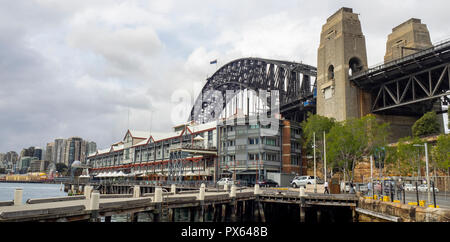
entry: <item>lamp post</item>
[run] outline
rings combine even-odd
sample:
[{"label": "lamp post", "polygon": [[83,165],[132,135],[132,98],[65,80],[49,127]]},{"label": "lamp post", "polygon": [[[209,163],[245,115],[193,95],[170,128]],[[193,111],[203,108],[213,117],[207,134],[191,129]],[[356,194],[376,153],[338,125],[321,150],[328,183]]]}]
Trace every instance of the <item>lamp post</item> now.
[{"label": "lamp post", "polygon": [[412,146],[424,146],[425,148],[425,152],[426,166],[426,170],[427,188],[427,201],[429,204],[431,200],[430,187],[429,169],[428,158],[427,144],[425,141],[424,145],[422,145],[416,144]]},{"label": "lamp post", "polygon": [[324,182],[327,182],[327,174],[326,159],[326,136],[325,131],[323,132],[324,138]]}]

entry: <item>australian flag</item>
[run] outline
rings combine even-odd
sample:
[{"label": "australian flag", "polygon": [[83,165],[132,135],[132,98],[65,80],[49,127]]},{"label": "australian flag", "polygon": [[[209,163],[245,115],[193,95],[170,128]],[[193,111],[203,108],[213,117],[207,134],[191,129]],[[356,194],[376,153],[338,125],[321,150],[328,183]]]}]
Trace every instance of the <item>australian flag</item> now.
[{"label": "australian flag", "polygon": [[210,61],[210,64],[217,64],[217,59],[216,59],[212,61]]}]

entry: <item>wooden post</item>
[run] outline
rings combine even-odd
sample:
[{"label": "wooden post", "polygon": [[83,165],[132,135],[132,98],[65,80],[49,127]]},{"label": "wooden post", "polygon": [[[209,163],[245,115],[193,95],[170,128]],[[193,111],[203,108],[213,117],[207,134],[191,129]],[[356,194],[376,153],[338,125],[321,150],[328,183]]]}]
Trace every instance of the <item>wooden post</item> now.
[{"label": "wooden post", "polygon": [[356,211],[356,208],[353,206],[351,207],[352,211],[352,221],[354,222],[358,222],[358,215]]},{"label": "wooden post", "polygon": [[321,211],[319,207],[317,210],[317,222],[320,223],[321,223],[322,212]]},{"label": "wooden post", "polygon": [[258,198],[258,202],[259,212],[261,218],[261,222],[266,222],[265,217],[263,206],[261,202],[260,202]]},{"label": "wooden post", "polygon": [[88,210],[91,210],[91,216],[90,221],[93,222],[99,222],[99,204],[100,196],[98,192],[99,191],[94,191],[91,196],[91,198],[89,202]]},{"label": "wooden post", "polygon": [[218,209],[216,209],[216,205],[214,204],[212,205],[213,209],[213,216],[212,220],[213,222],[217,222],[217,215]]},{"label": "wooden post", "polygon": [[170,222],[174,222],[174,212],[172,208],[170,208],[168,214],[168,221]]},{"label": "wooden post", "polygon": [[231,222],[236,222],[236,213],[237,207],[236,202],[234,197],[233,200],[230,205],[231,209],[231,211],[230,218]]},{"label": "wooden post", "polygon": [[129,218],[129,222],[138,222],[138,214],[140,213],[130,213]]},{"label": "wooden post", "polygon": [[305,214],[306,215],[305,207],[300,204],[299,207],[300,205],[300,222],[303,222],[301,223],[305,222],[305,216],[306,218]]},{"label": "wooden post", "polygon": [[156,204],[155,210],[153,210],[153,221],[156,222],[160,222],[161,216],[161,204]]},{"label": "wooden post", "polygon": [[221,222],[225,222],[226,216],[226,209],[227,205],[226,204],[222,204],[221,215]]},{"label": "wooden post", "polygon": [[23,196],[23,192],[22,188],[16,188],[14,194],[14,206],[17,206],[22,205]]},{"label": "wooden post", "polygon": [[205,208],[204,201],[202,201],[200,202],[199,215],[199,222],[204,222]]}]

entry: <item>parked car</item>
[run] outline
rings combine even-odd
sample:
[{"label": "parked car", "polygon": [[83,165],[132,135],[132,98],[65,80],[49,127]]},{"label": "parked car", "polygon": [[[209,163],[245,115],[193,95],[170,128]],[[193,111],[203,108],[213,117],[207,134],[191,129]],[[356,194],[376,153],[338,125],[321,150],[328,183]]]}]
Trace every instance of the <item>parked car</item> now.
[{"label": "parked car", "polygon": [[356,191],[358,191],[362,193],[364,193],[368,192],[368,185],[363,183],[355,183],[355,187]]},{"label": "parked car", "polygon": [[[427,192],[428,190],[427,184],[423,184],[419,185],[417,189],[418,189],[419,192]],[[437,194],[439,191],[439,189],[435,187],[434,190]],[[431,193],[433,191],[433,187],[431,186],[430,185],[430,189]]]},{"label": "parked car", "polygon": [[404,190],[407,191],[416,191],[416,187],[412,184],[405,184],[404,186]]},{"label": "parked car", "polygon": [[[315,184],[315,181],[314,176],[301,176],[294,178],[294,179],[291,183],[292,187],[296,188],[297,187],[304,186],[305,188],[307,184]],[[319,185],[319,178],[317,182]]]},{"label": "parked car", "polygon": [[[266,179],[262,180],[259,180],[257,183],[261,187],[278,187],[279,185],[279,184],[271,179]],[[253,181],[248,183],[249,186],[254,186],[256,183],[257,182]]]},{"label": "parked car", "polygon": [[225,184],[230,186],[230,185],[234,184],[233,180],[230,178],[221,178],[218,182],[217,180],[217,185],[224,186],[222,185],[226,185]]}]

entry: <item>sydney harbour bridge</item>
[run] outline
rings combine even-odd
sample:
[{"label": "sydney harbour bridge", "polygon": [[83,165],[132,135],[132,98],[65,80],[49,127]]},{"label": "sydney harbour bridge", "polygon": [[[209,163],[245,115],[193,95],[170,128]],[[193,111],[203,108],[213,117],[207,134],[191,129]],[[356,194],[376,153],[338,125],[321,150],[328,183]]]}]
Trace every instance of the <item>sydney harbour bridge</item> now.
[{"label": "sydney harbour bridge", "polygon": [[[343,69],[348,68],[354,72],[343,75],[344,86],[350,86],[366,96],[365,106],[366,112],[359,112],[360,116],[370,113],[384,115],[392,115],[417,118],[436,107],[448,104],[450,92],[450,39],[429,46],[425,48],[409,48],[403,45],[401,56],[370,68],[364,66],[364,61],[351,62],[356,58],[351,58],[350,63],[346,62],[342,63]],[[331,84],[317,85],[318,72],[326,74],[327,70],[318,71],[316,67],[302,63],[258,58],[242,58],[230,62],[219,68],[212,76],[208,78],[192,108],[189,119],[201,123],[208,122],[219,118],[220,113],[225,110],[231,99],[225,95],[228,90],[235,96],[242,90],[250,90],[258,94],[261,90],[270,91],[277,90],[279,94],[280,113],[285,118],[296,121],[305,120],[307,112],[317,113],[317,98],[327,91],[327,85],[334,87],[333,93],[339,93],[339,89],[344,87],[339,85],[337,74],[330,77]],[[337,48],[333,51],[342,51],[343,55],[354,56],[364,60],[365,51],[365,41],[359,51],[364,53],[360,54],[347,53],[347,47]],[[323,34],[320,49],[334,38],[331,32]],[[339,99],[337,94],[335,102],[356,103],[360,101],[350,96]],[[322,58],[327,63],[332,63],[334,58],[321,57],[319,49],[319,64]],[[343,8],[341,12],[344,16],[353,14],[351,9]],[[422,24],[416,19],[412,19],[399,26],[409,24]],[[355,33],[355,43],[361,39],[362,33]],[[347,32],[355,31],[344,27],[341,31]],[[411,51],[404,56],[403,49]],[[325,116],[334,116],[326,113],[318,113]],[[344,46],[346,41],[351,43],[353,40],[344,39]],[[270,106],[270,97],[266,101]],[[340,30],[335,30],[334,35]],[[442,113],[444,110],[436,110]]]}]

